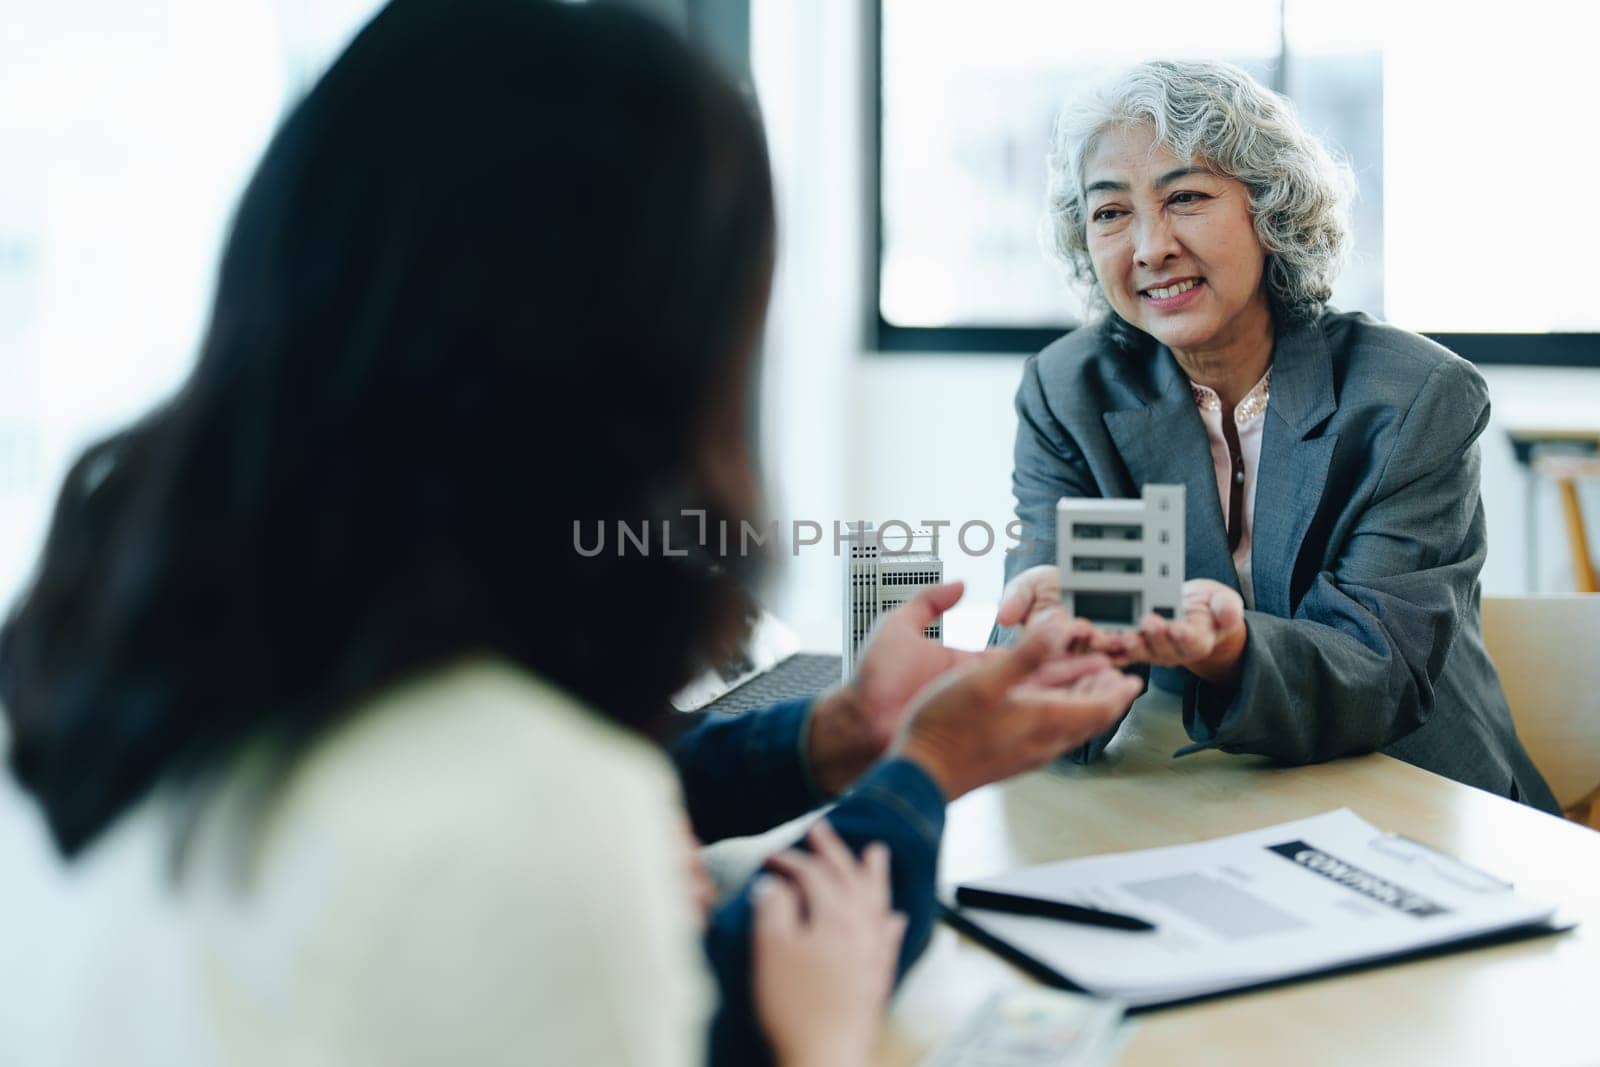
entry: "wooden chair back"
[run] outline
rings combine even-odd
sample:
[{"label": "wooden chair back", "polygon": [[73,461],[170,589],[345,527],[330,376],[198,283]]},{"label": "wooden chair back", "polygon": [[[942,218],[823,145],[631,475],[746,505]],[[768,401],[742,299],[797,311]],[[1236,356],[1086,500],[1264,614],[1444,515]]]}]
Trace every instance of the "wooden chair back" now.
[{"label": "wooden chair back", "polygon": [[1600,817],[1600,806],[1586,803],[1600,790],[1600,594],[1548,594],[1544,595],[1482,598],[1483,637],[1504,686],[1519,737],[1564,809],[1588,819]]}]

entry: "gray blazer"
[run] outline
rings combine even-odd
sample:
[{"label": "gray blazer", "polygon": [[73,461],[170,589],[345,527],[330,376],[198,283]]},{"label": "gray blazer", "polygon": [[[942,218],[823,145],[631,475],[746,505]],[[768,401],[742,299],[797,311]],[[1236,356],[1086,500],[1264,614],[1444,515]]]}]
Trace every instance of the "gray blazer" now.
[{"label": "gray blazer", "polygon": [[[1490,415],[1485,383],[1472,365],[1432,342],[1360,315],[1328,311],[1313,323],[1278,331],[1255,498],[1252,557],[1255,610],[1246,613],[1249,636],[1237,690],[1219,691],[1186,672],[1157,671],[1157,682],[1183,692],[1184,726],[1194,742],[1178,754],[1213,748],[1303,764],[1376,749],[1447,777],[1556,812],[1556,802],[1515,735],[1504,694],[1481,639],[1478,576],[1487,551],[1477,441]],[[1027,361],[1015,403],[1019,418],[1012,483],[1025,541],[1006,561],[1007,579],[1034,564],[1055,562],[1055,504],[1061,496],[1134,497],[1145,482],[1187,485],[1187,574],[1239,587],[1227,542],[1206,432],[1182,370],[1164,346],[1138,355],[1116,350],[1099,327],[1085,327],[1057,341]],[[1104,750],[1109,734],[1078,754],[1085,760]]]}]

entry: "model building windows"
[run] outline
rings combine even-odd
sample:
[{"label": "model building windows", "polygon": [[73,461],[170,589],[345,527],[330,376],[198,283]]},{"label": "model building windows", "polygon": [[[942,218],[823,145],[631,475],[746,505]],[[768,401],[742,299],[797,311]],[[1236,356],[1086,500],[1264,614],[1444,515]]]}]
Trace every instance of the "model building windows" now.
[{"label": "model building windows", "polygon": [[1106,524],[1074,523],[1072,530],[1074,538],[1088,540],[1109,540],[1138,541],[1142,539],[1143,527],[1138,524]]},{"label": "model building windows", "polygon": [[1183,535],[1183,485],[1145,485],[1139,499],[1062,498],[1057,505],[1057,547],[1063,608],[1105,627],[1132,626],[1144,612],[1158,606],[1176,606],[1180,601]]},{"label": "model building windows", "polygon": [[1132,625],[1139,616],[1139,595],[1134,593],[1094,592],[1080,591],[1074,595],[1074,612],[1094,624],[1105,625]]},{"label": "model building windows", "polygon": [[1073,568],[1080,572],[1138,574],[1143,573],[1143,559],[1138,557],[1109,557],[1073,556]]},{"label": "model building windows", "polygon": [[931,571],[917,571],[915,572],[905,572],[889,573],[882,576],[880,584],[887,586],[920,586],[939,583],[940,577],[939,572]]},{"label": "model building windows", "polygon": [[[943,568],[934,549],[935,537],[927,531],[911,532],[903,551],[880,553],[878,537],[870,523],[852,523],[850,531],[851,550],[845,562],[844,590],[844,680],[850,678],[877,619],[905,603],[922,590],[943,580]],[[937,622],[924,629],[924,635],[931,639],[942,639],[942,626]]]}]

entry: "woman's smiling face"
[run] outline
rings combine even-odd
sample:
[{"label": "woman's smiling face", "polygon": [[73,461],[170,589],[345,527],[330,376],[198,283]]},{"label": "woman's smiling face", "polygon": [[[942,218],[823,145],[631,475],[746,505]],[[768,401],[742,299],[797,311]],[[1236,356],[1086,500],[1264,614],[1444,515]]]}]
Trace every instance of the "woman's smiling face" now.
[{"label": "woman's smiling face", "polygon": [[1112,307],[1122,318],[1177,352],[1227,351],[1231,344],[1270,330],[1270,314],[1264,282],[1265,253],[1255,232],[1246,185],[1210,169],[1203,160],[1185,162],[1159,143],[1148,126],[1105,130],[1085,164],[1087,243],[1095,274]]}]

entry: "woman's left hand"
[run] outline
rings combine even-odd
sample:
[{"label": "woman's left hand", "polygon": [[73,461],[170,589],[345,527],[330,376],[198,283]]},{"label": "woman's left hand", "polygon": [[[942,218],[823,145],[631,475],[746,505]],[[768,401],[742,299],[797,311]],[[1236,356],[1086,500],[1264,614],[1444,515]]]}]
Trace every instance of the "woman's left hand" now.
[{"label": "woman's left hand", "polygon": [[688,884],[696,918],[701,928],[705,927],[709,914],[716,902],[716,890],[704,860],[701,843],[696,837],[689,819],[680,815],[678,821],[679,849]]},{"label": "woman's left hand", "polygon": [[1109,655],[1116,664],[1143,662],[1159,666],[1185,668],[1204,680],[1221,686],[1236,684],[1247,639],[1243,600],[1238,592],[1215,580],[1193,579],[1183,583],[1183,616],[1172,621],[1152,613],[1145,614],[1137,630],[1096,633],[1092,647]]},{"label": "woman's left hand", "polygon": [[755,913],[752,948],[753,996],[756,1012],[781,1067],[843,1067],[869,1063],[893,983],[900,944],[906,925],[905,916],[892,911],[889,850],[881,843],[869,844],[858,861],[825,819],[816,823],[808,836],[812,851],[791,850],[769,858],[766,866],[778,874],[760,886],[754,898]]}]

